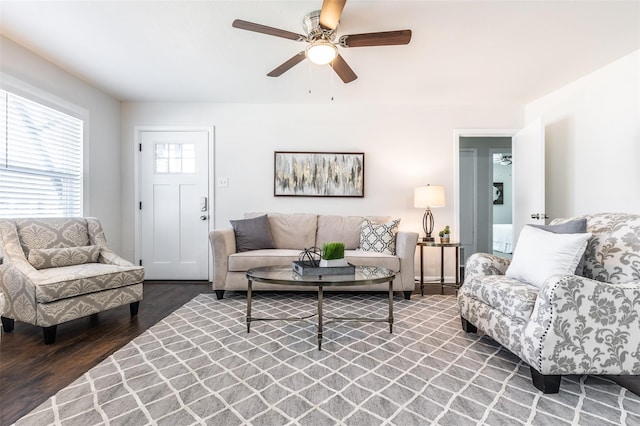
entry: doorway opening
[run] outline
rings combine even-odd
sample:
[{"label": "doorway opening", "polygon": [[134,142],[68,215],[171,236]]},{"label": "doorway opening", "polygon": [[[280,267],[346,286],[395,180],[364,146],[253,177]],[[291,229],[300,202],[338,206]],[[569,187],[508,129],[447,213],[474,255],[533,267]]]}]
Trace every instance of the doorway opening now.
[{"label": "doorway opening", "polygon": [[[490,130],[474,131],[456,131],[454,143],[455,149],[456,197],[458,201],[455,213],[461,246],[461,263],[464,264],[470,255],[478,252],[493,253],[506,257],[510,257],[511,242],[508,231],[512,222],[512,201],[513,187],[511,179],[511,168],[513,161],[511,155],[513,130]],[[509,245],[500,246],[504,251],[494,251],[494,239],[497,235],[509,240]]]},{"label": "doorway opening", "polygon": [[[478,252],[492,253],[494,235],[494,183],[503,183],[502,190],[511,194],[511,206],[502,210],[511,210],[511,251],[515,250],[520,230],[527,224],[544,224],[547,216],[545,212],[545,149],[544,126],[542,120],[537,118],[521,129],[507,130],[484,129],[480,130],[454,130],[454,219],[462,249],[463,263],[472,254]],[[512,165],[511,178],[499,178],[503,181],[494,180],[493,169],[493,154],[499,154],[496,161],[508,163],[510,152]],[[510,181],[512,185],[511,189],[503,187],[505,183]],[[506,201],[503,197],[503,208]]]}]

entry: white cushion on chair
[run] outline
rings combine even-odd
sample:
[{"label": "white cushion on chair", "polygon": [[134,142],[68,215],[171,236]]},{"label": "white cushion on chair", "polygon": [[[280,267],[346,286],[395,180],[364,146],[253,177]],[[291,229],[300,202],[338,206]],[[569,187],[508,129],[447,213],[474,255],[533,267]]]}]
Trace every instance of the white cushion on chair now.
[{"label": "white cushion on chair", "polygon": [[540,288],[547,278],[557,274],[574,274],[577,266],[586,248],[587,242],[592,233],[562,234],[557,234],[529,226],[525,226],[521,231],[512,260],[504,275],[508,277],[526,282]]}]

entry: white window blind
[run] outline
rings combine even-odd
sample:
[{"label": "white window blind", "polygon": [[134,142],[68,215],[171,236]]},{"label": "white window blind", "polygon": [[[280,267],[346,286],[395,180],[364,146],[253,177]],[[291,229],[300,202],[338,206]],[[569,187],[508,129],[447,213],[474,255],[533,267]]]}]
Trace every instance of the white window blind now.
[{"label": "white window blind", "polygon": [[0,89],[0,217],[57,217],[82,216],[83,132],[83,121],[56,110]]}]

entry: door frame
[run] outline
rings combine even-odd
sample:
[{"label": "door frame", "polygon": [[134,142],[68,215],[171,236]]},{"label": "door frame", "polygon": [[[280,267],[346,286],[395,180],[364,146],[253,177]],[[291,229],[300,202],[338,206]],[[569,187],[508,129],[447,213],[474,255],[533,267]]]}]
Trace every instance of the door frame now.
[{"label": "door frame", "polygon": [[[207,226],[208,232],[213,231],[215,220],[214,175],[215,126],[134,126],[134,142],[133,146],[134,166],[134,194],[135,200],[133,208],[134,224],[134,262],[139,266],[141,258],[141,212],[139,208],[139,204],[141,199],[140,176],[141,171],[139,146],[141,142],[141,132],[202,132],[204,131],[208,133],[208,180],[209,218]],[[208,251],[208,281],[212,283],[213,273],[213,264],[211,247],[207,243]]]},{"label": "door frame", "polygon": [[460,239],[460,182],[459,175],[460,163],[459,159],[460,139],[462,137],[512,137],[521,129],[501,129],[454,129],[453,134],[453,186],[454,194],[453,198],[454,226],[454,238],[459,241]]}]

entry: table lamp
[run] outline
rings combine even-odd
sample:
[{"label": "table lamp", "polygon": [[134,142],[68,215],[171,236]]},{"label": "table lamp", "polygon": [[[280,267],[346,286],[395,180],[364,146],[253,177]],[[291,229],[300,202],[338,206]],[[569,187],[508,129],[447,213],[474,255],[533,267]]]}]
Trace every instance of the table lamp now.
[{"label": "table lamp", "polygon": [[426,208],[423,218],[423,227],[425,234],[424,241],[434,241],[434,239],[431,235],[434,227],[434,219],[430,208],[445,207],[445,195],[444,186],[440,185],[425,185],[427,186],[416,187],[414,193],[414,208]]}]

